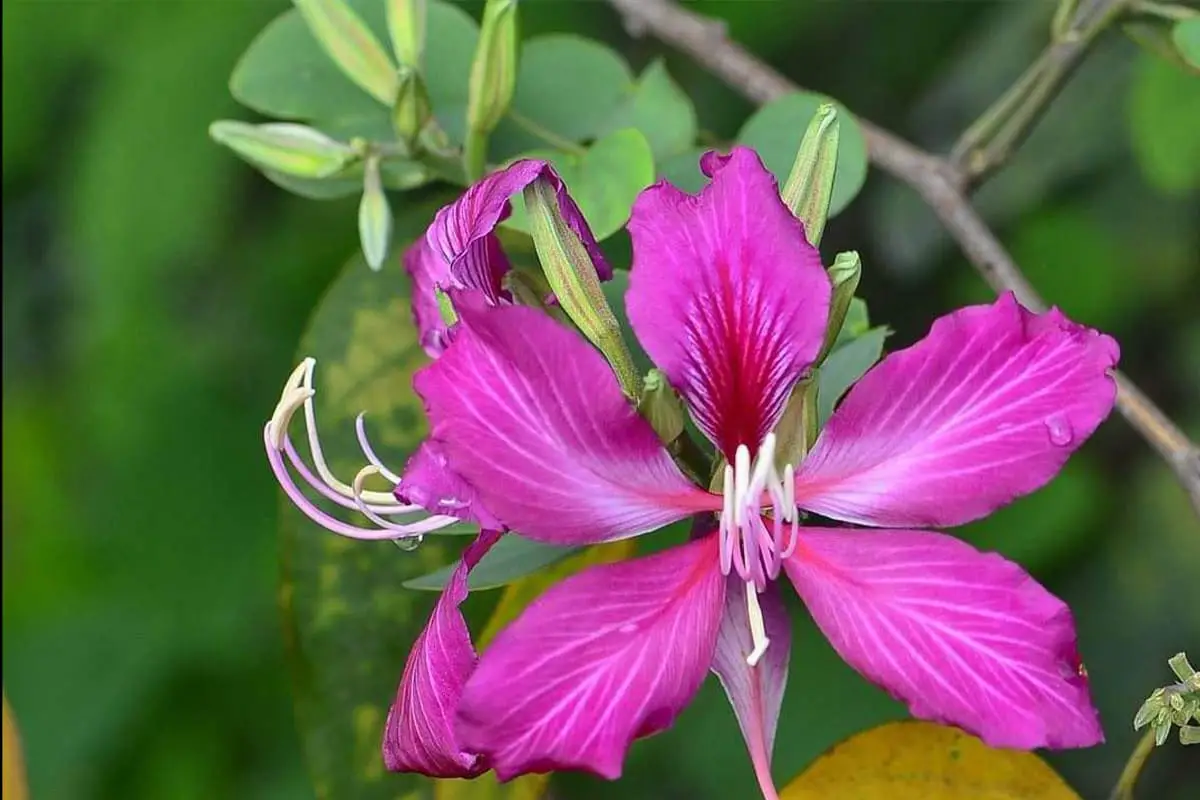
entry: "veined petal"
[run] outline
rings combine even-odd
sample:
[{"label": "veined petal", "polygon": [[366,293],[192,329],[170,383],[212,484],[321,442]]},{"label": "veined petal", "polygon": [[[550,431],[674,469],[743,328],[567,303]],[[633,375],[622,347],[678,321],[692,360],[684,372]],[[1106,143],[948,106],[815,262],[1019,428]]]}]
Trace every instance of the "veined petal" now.
[{"label": "veined petal", "polygon": [[958,725],[993,746],[1025,749],[1084,747],[1104,740],[1078,654],[1073,620],[1069,609],[1015,564],[995,554],[979,552],[960,540],[939,533],[897,530],[873,531],[803,528],[799,547],[784,567],[814,619],[838,652],[859,672],[908,705],[914,717]]},{"label": "veined petal", "polygon": [[776,584],[757,596],[769,645],[764,655],[753,668],[747,663],[747,655],[754,649],[747,605],[747,584],[734,574],[727,578],[724,610],[711,669],[718,677],[732,705],[747,746],[756,774],[765,797],[776,797],[770,770],[772,753],[780,710],[786,685],[791,650],[791,624]]},{"label": "veined petal", "polygon": [[452,469],[439,443],[433,439],[426,439],[407,462],[401,482],[395,489],[394,493],[400,501],[421,506],[432,514],[452,516],[465,521],[479,523],[483,529],[500,529],[504,526],[482,505],[475,489]]},{"label": "veined petal", "polygon": [[1046,484],[1112,409],[1117,391],[1110,373],[1120,354],[1114,339],[1070,321],[1056,309],[1039,316],[1025,310],[1009,292],[992,305],[967,307],[937,320],[926,338],[909,348],[889,355],[854,386],[831,418],[795,477],[798,506],[843,521],[882,526],[948,526],[966,523]]},{"label": "veined petal", "polygon": [[459,732],[464,745],[485,755],[502,781],[523,773],[582,768],[609,779],[620,777],[624,756],[632,740],[666,729],[700,688],[714,653],[726,582],[719,569],[716,538],[711,536],[646,557],[593,567],[556,585],[536,601],[489,646],[467,686],[459,710]]},{"label": "veined petal", "polygon": [[629,225],[633,246],[633,262],[627,304],[631,323],[645,349],[689,403],[697,424],[731,461],[741,443],[754,450],[779,419],[793,385],[819,353],[829,311],[831,288],[817,251],[808,243],[801,223],[792,216],[780,198],[776,182],[752,150],[737,146],[727,157],[708,152],[700,164],[712,180],[698,196],[689,195],[662,181],[644,191],[635,203]]},{"label": "veined petal", "polygon": [[501,279],[510,266],[494,234],[495,227],[511,213],[510,198],[541,177],[553,185],[564,218],[585,244],[602,281],[611,278],[612,273],[578,207],[567,193],[562,181],[547,162],[536,160],[519,160],[471,185],[458,200],[439,211],[426,235],[428,242],[447,264],[456,288],[481,290],[492,304],[497,304],[502,292]]},{"label": "veined petal", "polygon": [[442,316],[436,294],[438,289],[449,285],[449,267],[429,245],[426,238],[422,237],[404,252],[403,265],[412,282],[411,301],[412,311],[422,347],[430,357],[435,358],[441,355],[448,343],[448,328]]},{"label": "veined petal", "polygon": [[415,772],[434,777],[474,777],[486,771],[488,765],[476,754],[465,750],[458,744],[454,729],[454,718],[465,684],[475,669],[477,658],[468,629],[459,607],[468,594],[467,583],[469,573],[502,534],[484,530],[465,551],[459,565],[436,604],[428,624],[409,653],[395,701],[388,713],[383,744],[384,762],[390,771]]},{"label": "veined petal", "polygon": [[516,306],[489,308],[467,297],[454,296],[462,321],[453,343],[439,360],[415,375],[414,386],[425,401],[434,439],[440,443],[454,471],[474,487],[481,502],[504,525],[533,539],[564,545],[598,542],[638,535],[702,510],[719,508],[722,499],[696,488],[679,469],[650,426],[629,403],[603,357],[576,334],[537,309]]}]

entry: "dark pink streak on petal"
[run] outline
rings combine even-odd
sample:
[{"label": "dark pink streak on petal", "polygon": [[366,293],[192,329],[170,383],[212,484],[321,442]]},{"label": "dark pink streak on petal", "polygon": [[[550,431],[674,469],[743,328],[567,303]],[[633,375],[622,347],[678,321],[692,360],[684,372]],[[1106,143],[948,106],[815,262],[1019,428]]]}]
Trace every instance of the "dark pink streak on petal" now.
[{"label": "dark pink streak on petal", "polygon": [[460,747],[454,733],[454,718],[465,684],[475,668],[477,659],[468,628],[458,608],[468,594],[467,581],[469,572],[500,537],[498,532],[484,531],[464,552],[461,562],[441,595],[425,628],[410,651],[397,694],[386,721],[383,748],[384,761],[389,771],[414,772],[435,777],[474,777],[486,771],[488,766],[479,756]]},{"label": "dark pink streak on petal", "polygon": [[393,490],[396,497],[403,502],[419,505],[432,514],[453,516],[465,521],[478,523],[484,529],[499,529],[504,526],[482,505],[474,488],[452,469],[440,443],[433,439],[426,439],[407,462],[401,483]]},{"label": "dark pink streak on petal", "polygon": [[412,282],[411,301],[412,311],[422,347],[430,357],[438,358],[448,344],[448,327],[442,318],[436,295],[436,289],[449,285],[449,266],[430,247],[423,236],[405,251],[402,259],[404,267]]},{"label": "dark pink streak on petal", "polygon": [[643,558],[594,567],[552,587],[491,643],[465,690],[459,713],[459,733],[465,746],[486,756],[502,780],[526,773],[580,768],[612,780],[620,776],[625,753],[633,740],[667,728],[699,689],[712,660],[723,604],[725,581],[718,568],[717,538],[708,537]]},{"label": "dark pink streak on petal", "polygon": [[776,182],[752,150],[738,146],[727,156],[708,153],[701,164],[712,180],[698,196],[691,196],[662,181],[644,191],[635,203],[629,225],[633,243],[633,265],[627,302],[630,321],[646,350],[688,402],[697,423],[730,460],[742,443],[753,452],[778,421],[792,387],[819,352],[827,319],[831,288],[817,251],[807,241],[802,226],[781,203]]},{"label": "dark pink streak on petal", "polygon": [[771,758],[780,710],[786,686],[791,646],[791,624],[777,585],[772,585],[758,597],[770,646],[755,667],[749,667],[746,658],[753,648],[746,598],[747,585],[734,574],[727,578],[726,601],[711,669],[718,677],[732,705],[765,796],[771,798],[776,797],[771,775]]},{"label": "dark pink streak on petal", "polygon": [[957,725],[993,746],[1024,749],[1086,747],[1104,740],[1079,658],[1073,620],[1069,609],[1015,564],[995,554],[981,553],[951,536],[929,532],[895,530],[879,531],[803,528],[800,547],[784,567],[811,614],[836,649],[855,669],[907,704],[915,717]]},{"label": "dark pink streak on petal", "polygon": [[462,321],[454,342],[438,361],[418,373],[413,384],[426,403],[434,439],[439,442],[453,469],[475,488],[479,500],[504,525],[534,539],[565,545],[607,541],[646,532],[701,510],[721,507],[721,499],[696,488],[681,472],[652,429],[628,401],[604,358],[580,337],[539,310],[523,307],[488,308],[456,297]]},{"label": "dark pink streak on petal", "polygon": [[1117,390],[1110,372],[1120,356],[1117,344],[1107,336],[1071,322],[1056,309],[1038,316],[1021,307],[1010,293],[989,306],[966,307],[936,321],[926,339],[889,356],[854,386],[836,411],[796,475],[797,503],[803,508],[844,521],[881,526],[950,526],[970,521],[1046,484],[1112,409]]}]

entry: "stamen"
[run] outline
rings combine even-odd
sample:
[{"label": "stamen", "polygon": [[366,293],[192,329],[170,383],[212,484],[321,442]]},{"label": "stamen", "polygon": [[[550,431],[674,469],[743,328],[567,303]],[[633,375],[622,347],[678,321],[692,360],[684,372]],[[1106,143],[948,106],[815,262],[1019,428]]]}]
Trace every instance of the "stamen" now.
[{"label": "stamen", "polygon": [[389,469],[375,453],[368,439],[365,429],[365,412],[361,412],[356,419],[356,432],[360,448],[370,463],[377,468],[378,472],[387,480],[393,484],[397,485],[401,483],[401,478]]},{"label": "stamen", "polygon": [[766,652],[770,643],[765,631],[765,623],[757,597],[758,591],[755,585],[747,582],[746,591],[748,614],[753,648],[746,660],[749,667],[755,667]]}]

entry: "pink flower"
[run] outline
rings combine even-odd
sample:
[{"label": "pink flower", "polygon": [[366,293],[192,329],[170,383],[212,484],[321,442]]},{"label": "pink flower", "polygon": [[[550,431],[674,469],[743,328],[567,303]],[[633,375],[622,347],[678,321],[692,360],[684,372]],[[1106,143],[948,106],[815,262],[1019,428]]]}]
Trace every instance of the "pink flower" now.
[{"label": "pink flower", "polygon": [[[630,221],[634,257],[627,307],[635,333],[722,456],[720,495],[692,483],[631,404],[601,355],[572,330],[533,308],[492,303],[482,293],[449,288],[460,321],[450,344],[414,381],[433,425],[429,442],[449,472],[499,526],[551,544],[582,545],[636,536],[688,517],[699,521],[691,542],[644,557],[591,568],[550,588],[477,657],[457,605],[465,598],[467,573],[500,534],[484,532],[468,550],[409,659],[387,726],[384,753],[388,768],[465,778],[493,768],[504,781],[523,773],[580,768],[615,780],[631,741],[669,727],[712,669],[720,679],[736,712],[764,797],[775,798],[769,761],[788,667],[790,630],[778,580],[785,575],[835,648],[855,668],[925,718],[958,725],[998,747],[1085,747],[1103,740],[1079,658],[1071,612],[1016,565],[946,535],[912,528],[958,526],[1043,486],[1112,409],[1117,344],[1053,311],[1034,316],[1009,296],[940,318],[924,340],[883,360],[850,390],[801,464],[776,464],[775,432],[792,389],[818,355],[827,322],[830,286],[818,255],[780,199],[775,182],[751,150],[701,160],[710,184],[696,197],[661,182],[641,194]],[[800,524],[806,513],[879,529]],[[416,465],[400,483],[423,483]]]}]

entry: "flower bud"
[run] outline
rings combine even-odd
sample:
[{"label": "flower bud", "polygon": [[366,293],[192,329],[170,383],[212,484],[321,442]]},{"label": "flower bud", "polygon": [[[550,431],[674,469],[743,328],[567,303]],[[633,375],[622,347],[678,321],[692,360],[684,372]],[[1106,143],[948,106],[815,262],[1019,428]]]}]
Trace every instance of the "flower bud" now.
[{"label": "flower bud", "polygon": [[638,409],[642,416],[648,421],[663,443],[668,444],[676,440],[683,433],[685,422],[685,413],[679,397],[670,385],[663,373],[656,369],[652,369],[645,378],[641,396],[638,402]]},{"label": "flower bud", "polygon": [[364,174],[364,189],[359,208],[359,232],[362,249],[366,260],[371,269],[377,271],[381,268],[388,251],[392,224],[392,215],[383,189],[378,156],[370,156],[366,162]]},{"label": "flower bud", "polygon": [[474,131],[488,133],[494,129],[508,109],[515,91],[518,53],[518,29],[517,0],[488,0],[484,11],[478,43],[474,56],[468,89],[467,127]]},{"label": "flower bud", "polygon": [[415,143],[432,114],[429,97],[420,74],[414,67],[402,65],[397,72],[399,83],[396,100],[393,110],[393,127],[399,138],[410,147]]},{"label": "flower bud", "polygon": [[388,28],[394,54],[399,65],[417,69],[421,66],[426,29],[426,10],[427,0],[387,0],[386,11]]},{"label": "flower bud", "polygon": [[260,168],[302,178],[319,179],[338,173],[358,157],[354,148],[333,139],[319,131],[303,125],[290,123],[275,123],[256,125],[230,120],[215,121],[210,125],[209,134],[213,140],[228,147],[244,159]]},{"label": "flower bud", "polygon": [[821,363],[831,350],[842,328],[861,277],[861,261],[858,253],[854,251],[838,253],[833,263],[827,270],[832,286],[831,302],[827,328],[823,347],[817,363]]},{"label": "flower bud", "polygon": [[626,394],[636,399],[640,394],[640,377],[633,367],[632,360],[621,334],[619,324],[602,291],[596,269],[583,242],[563,217],[555,186],[540,177],[525,188],[523,194],[529,221],[529,230],[548,282],[562,308],[581,331],[609,360]]},{"label": "flower bud", "polygon": [[804,136],[788,179],[782,191],[782,198],[793,214],[803,223],[808,240],[815,247],[819,245],[828,215],[836,172],[839,136],[839,123],[835,106],[824,102],[817,110]]},{"label": "flower bud", "polygon": [[380,102],[390,107],[396,98],[398,80],[395,68],[386,52],[363,21],[344,0],[292,0],[304,19],[320,46],[345,75],[357,85]]}]

